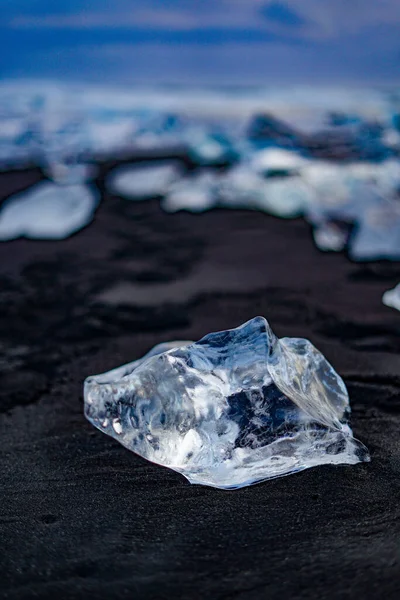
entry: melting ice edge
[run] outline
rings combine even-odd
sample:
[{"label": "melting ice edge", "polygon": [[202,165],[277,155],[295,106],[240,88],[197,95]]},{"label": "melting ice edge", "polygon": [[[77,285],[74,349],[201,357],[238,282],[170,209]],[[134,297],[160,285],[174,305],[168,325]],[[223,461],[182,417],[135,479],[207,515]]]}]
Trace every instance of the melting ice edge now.
[{"label": "melting ice edge", "polygon": [[344,382],[324,357],[308,340],[300,338],[277,338],[264,317],[256,317],[237,328],[209,334],[196,343],[179,341],[159,344],[141,359],[105,373],[86,378],[84,391],[85,415],[92,424],[147,460],[170,468],[184,475],[190,482],[224,489],[237,488],[324,464],[353,464],[370,460],[367,448],[354,438],[348,422],[350,412],[349,399]]}]

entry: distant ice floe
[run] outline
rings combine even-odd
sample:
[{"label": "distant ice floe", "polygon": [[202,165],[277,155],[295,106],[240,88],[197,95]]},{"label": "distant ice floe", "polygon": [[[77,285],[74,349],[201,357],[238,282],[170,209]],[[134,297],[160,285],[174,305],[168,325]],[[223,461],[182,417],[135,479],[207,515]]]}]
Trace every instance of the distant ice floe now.
[{"label": "distant ice floe", "polygon": [[176,161],[165,161],[161,163],[147,161],[134,164],[125,165],[115,168],[108,177],[107,186],[110,192],[116,195],[129,199],[145,199],[165,194],[166,189],[176,180],[181,176],[181,165]]},{"label": "distant ice floe", "polygon": [[396,287],[392,289],[387,291],[383,294],[382,301],[386,306],[396,309],[400,311],[400,282]]},{"label": "distant ice floe", "polygon": [[[289,88],[253,87],[239,90],[167,88],[110,90],[91,86],[9,81],[0,85],[0,169],[39,163],[53,184],[47,184],[47,193],[38,193],[39,186],[7,201],[0,214],[0,224],[6,217],[10,232],[20,229],[19,218],[11,207],[24,196],[32,208],[32,201],[43,203],[33,228],[40,230],[40,219],[46,224],[46,236],[50,238],[52,217],[45,214],[44,207],[48,206],[49,215],[69,208],[79,188],[85,214],[85,201],[93,192],[84,184],[95,177],[96,161],[126,154],[134,159],[143,153],[186,154],[186,167],[174,160],[136,162],[117,167],[109,173],[105,185],[111,193],[133,201],[161,197],[162,207],[168,212],[183,210],[199,212],[218,207],[258,210],[282,218],[304,217],[311,225],[315,243],[322,251],[346,251],[351,260],[400,259],[400,91],[394,90],[293,87]],[[58,197],[54,204],[43,198]],[[58,226],[54,225],[55,237],[59,237]]]},{"label": "distant ice floe", "polygon": [[[350,257],[358,262],[384,258],[396,260],[400,259],[400,162],[392,158],[377,164],[362,162],[339,165],[317,160],[306,160],[295,152],[270,150],[263,150],[221,172],[209,169],[187,174],[167,188],[162,205],[166,211],[171,212],[184,209],[194,212],[200,212],[216,207],[244,208],[261,211],[283,218],[292,218],[303,216],[312,224],[314,241],[321,250],[338,252],[348,247]],[[351,225],[354,230],[350,236]]]},{"label": "distant ice floe", "polygon": [[37,184],[28,190],[14,195],[4,202],[0,211],[0,240],[5,241],[23,237],[35,239],[51,239],[58,240],[66,238],[90,223],[93,218],[94,212],[98,202],[98,194],[88,187],[80,184],[62,186],[46,181]]}]

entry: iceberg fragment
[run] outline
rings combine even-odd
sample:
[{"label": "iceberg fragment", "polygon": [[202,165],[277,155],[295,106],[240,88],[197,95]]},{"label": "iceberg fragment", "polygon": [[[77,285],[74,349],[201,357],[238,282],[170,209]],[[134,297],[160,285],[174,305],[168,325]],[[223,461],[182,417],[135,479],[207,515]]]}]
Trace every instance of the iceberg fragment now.
[{"label": "iceberg fragment", "polygon": [[350,258],[359,261],[365,261],[381,259],[400,260],[400,204],[395,202],[383,201],[372,206],[359,216],[359,224],[354,237],[350,245]]},{"label": "iceberg fragment", "polygon": [[342,251],[346,246],[349,236],[349,229],[346,225],[333,222],[326,221],[318,224],[313,230],[313,236],[315,244],[320,250],[336,252]]},{"label": "iceberg fragment", "polygon": [[91,222],[98,203],[98,195],[88,186],[79,184],[71,185],[59,185],[53,182],[45,181],[37,184],[26,191],[13,195],[4,202],[0,212],[0,241],[15,239],[21,237],[40,239],[63,239],[78,231]]},{"label": "iceberg fragment", "polygon": [[141,359],[104,374],[87,378],[84,387],[85,415],[94,426],[115,438],[124,446],[152,462],[168,467],[184,475],[190,482],[224,489],[237,488],[323,464],[353,464],[369,460],[368,450],[353,437],[348,421],[350,408],[347,391],[343,381],[319,351],[307,339],[277,338],[264,317],[257,317],[235,329],[208,334],[198,342],[172,342],[157,346]]}]

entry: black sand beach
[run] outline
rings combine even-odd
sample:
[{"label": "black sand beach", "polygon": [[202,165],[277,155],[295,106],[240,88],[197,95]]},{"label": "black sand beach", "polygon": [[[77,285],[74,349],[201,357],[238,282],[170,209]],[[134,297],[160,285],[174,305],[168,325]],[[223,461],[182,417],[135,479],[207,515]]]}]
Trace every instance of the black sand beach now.
[{"label": "black sand beach", "polygon": [[[104,194],[93,224],[65,241],[52,242],[21,240],[0,244],[0,411],[0,594],[2,598],[139,599],[207,598],[214,599],[302,598],[307,599],[400,598],[400,314],[381,303],[382,292],[400,282],[400,263],[380,262],[354,265],[344,255],[324,254],[315,249],[308,225],[302,220],[284,221],[252,211],[216,210],[198,216],[185,213],[163,214],[157,199],[146,202],[130,202]],[[175,339],[198,339],[207,332],[234,327],[257,314],[266,316],[278,336],[306,336],[322,351],[345,380],[351,396],[353,433],[370,449],[372,462],[351,467],[322,467],[232,492],[191,485],[177,473],[152,465],[93,428],[83,417],[82,382],[87,375],[101,372],[139,357],[157,342]],[[0,174],[0,194],[3,198],[42,177],[39,170]],[[104,170],[97,182],[102,191]]]}]

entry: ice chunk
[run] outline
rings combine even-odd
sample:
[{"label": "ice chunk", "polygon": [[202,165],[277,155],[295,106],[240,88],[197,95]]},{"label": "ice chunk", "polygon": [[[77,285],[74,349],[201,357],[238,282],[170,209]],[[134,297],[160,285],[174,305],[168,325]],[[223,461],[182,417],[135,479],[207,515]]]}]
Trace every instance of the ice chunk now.
[{"label": "ice chunk", "polygon": [[95,209],[98,203],[97,193],[87,186],[81,185],[60,185],[45,181],[37,184],[28,190],[12,196],[4,202],[0,212],[0,240],[10,240],[20,237],[43,239],[63,239],[80,230],[92,220]]},{"label": "ice chunk", "polygon": [[394,308],[400,311],[400,283],[392,289],[387,291],[383,294],[382,299],[383,304],[384,304],[389,307]]},{"label": "ice chunk", "polygon": [[376,205],[378,199],[382,197],[391,198],[395,196],[400,186],[400,162],[395,159],[389,159],[378,164],[363,162],[344,164],[333,164],[323,161],[314,161],[304,166],[301,173],[304,180],[315,192],[313,205],[310,206],[309,217],[312,222],[318,222],[319,216],[323,219],[327,217],[352,220],[357,221],[371,206]]},{"label": "ice chunk", "polygon": [[382,259],[400,260],[400,203],[387,201],[378,203],[359,215],[359,223],[354,236],[350,244],[349,256],[354,260],[363,261]]},{"label": "ice chunk", "polygon": [[197,343],[179,342],[158,346],[141,359],[109,372],[86,379],[84,393],[86,416],[92,424],[144,458],[182,473],[191,482],[225,489],[241,487],[322,464],[352,464],[369,460],[368,450],[354,438],[348,423],[349,401],[346,388],[342,380],[323,356],[308,340],[292,338],[277,339],[264,317],[256,317],[238,328],[207,335]]},{"label": "ice chunk", "polygon": [[169,212],[184,209],[194,212],[198,212],[210,209],[217,206],[258,210],[286,218],[298,217],[313,200],[313,191],[302,180],[299,176],[266,178],[251,169],[248,164],[239,164],[224,173],[210,170],[200,171],[182,179],[171,185],[162,206]]},{"label": "ice chunk", "polygon": [[301,215],[312,201],[313,190],[307,186],[299,176],[284,177],[267,179],[253,170],[246,164],[239,164],[226,173],[221,185],[220,196],[220,202],[225,206],[255,209],[286,218],[291,218]]},{"label": "ice chunk", "polygon": [[144,199],[165,194],[171,184],[181,176],[181,167],[179,162],[170,160],[161,162],[149,161],[142,162],[121,166],[113,170],[108,177],[107,184],[109,189],[113,194],[130,199]]},{"label": "ice chunk", "polygon": [[316,226],[313,231],[313,235],[315,243],[320,250],[325,251],[331,251],[338,252],[343,250],[346,246],[349,235],[349,228],[344,225],[346,224],[340,224],[333,222],[325,221]]}]

